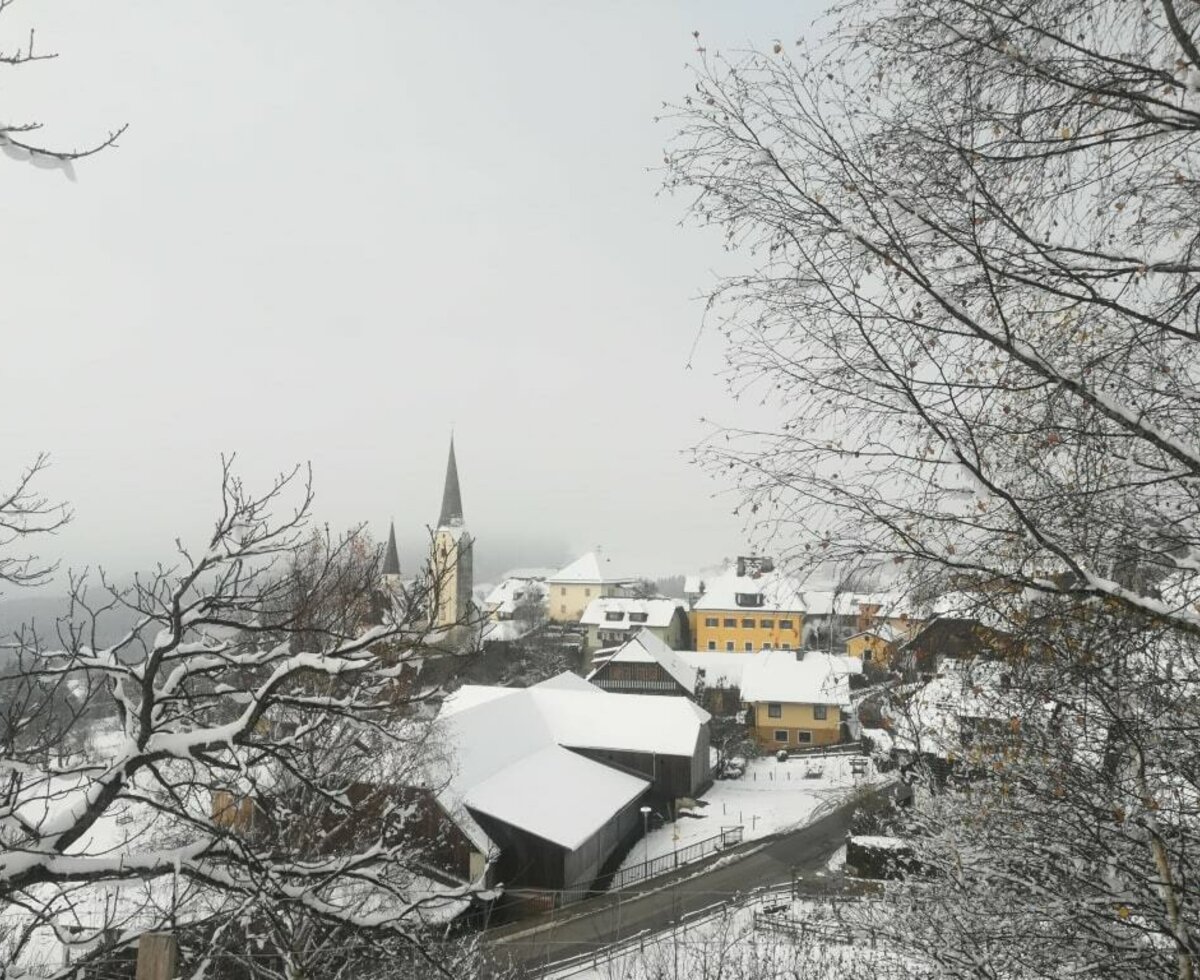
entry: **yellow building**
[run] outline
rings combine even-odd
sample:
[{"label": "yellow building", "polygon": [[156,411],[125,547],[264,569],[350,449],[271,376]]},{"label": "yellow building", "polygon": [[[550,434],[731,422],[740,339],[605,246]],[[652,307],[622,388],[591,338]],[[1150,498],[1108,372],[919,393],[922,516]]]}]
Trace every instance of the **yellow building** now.
[{"label": "yellow building", "polygon": [[750,658],[741,677],[741,700],[749,707],[751,726],[757,741],[767,750],[836,744],[843,739],[842,723],[850,720],[849,674],[855,669],[842,657],[811,651],[798,660],[796,652],[773,650]]},{"label": "yellow building", "polygon": [[905,637],[886,622],[855,634],[847,639],[845,645],[846,655],[867,663],[883,667],[890,666],[900,644]]},{"label": "yellow building", "polygon": [[547,613],[552,622],[578,622],[594,598],[629,595],[627,582],[604,576],[597,555],[593,552],[589,552],[565,567],[546,580],[547,590]]},{"label": "yellow building", "polygon": [[778,649],[801,649],[805,610],[802,593],[796,581],[776,573],[765,559],[739,558],[736,568],[707,584],[704,592],[696,601],[691,612],[691,624],[695,650],[746,653]]}]

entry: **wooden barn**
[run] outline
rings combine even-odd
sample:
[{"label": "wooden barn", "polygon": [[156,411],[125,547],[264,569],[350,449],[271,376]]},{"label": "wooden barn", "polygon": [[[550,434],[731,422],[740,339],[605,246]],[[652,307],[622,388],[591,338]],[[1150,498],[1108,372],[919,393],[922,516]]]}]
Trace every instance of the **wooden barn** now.
[{"label": "wooden barn", "polygon": [[528,689],[465,686],[448,699],[439,718],[451,751],[440,800],[447,813],[466,813],[491,841],[496,881],[512,888],[563,890],[575,897],[590,888],[607,860],[641,830],[640,806],[699,794],[710,783],[708,714],[683,697],[611,694],[569,673]]}]

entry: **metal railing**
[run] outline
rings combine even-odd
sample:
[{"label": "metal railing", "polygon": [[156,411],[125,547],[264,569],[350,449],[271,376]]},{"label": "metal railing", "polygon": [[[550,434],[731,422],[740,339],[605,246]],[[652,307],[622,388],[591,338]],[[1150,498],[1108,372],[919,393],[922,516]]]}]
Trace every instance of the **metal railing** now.
[{"label": "metal railing", "polygon": [[620,869],[613,874],[608,890],[615,891],[642,880],[666,873],[688,863],[693,862],[742,842],[744,837],[744,828],[739,825],[722,828],[721,833],[632,866]]}]

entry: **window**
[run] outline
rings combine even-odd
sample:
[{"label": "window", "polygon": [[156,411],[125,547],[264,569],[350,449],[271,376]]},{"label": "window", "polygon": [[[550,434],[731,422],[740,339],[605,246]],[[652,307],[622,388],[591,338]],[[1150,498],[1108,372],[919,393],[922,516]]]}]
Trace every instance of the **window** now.
[{"label": "window", "polygon": [[589,588],[585,588],[585,597],[590,597],[591,595],[591,589]]},{"label": "window", "polygon": [[774,730],[774,741],[782,743],[786,743],[789,741],[788,736],[788,730]]},{"label": "window", "polygon": [[762,629],[774,629],[774,619],[764,619],[759,622]]},{"label": "window", "polygon": [[745,629],[754,629],[756,625],[756,621],[753,619],[741,619],[741,627]]},{"label": "window", "polygon": [[768,703],[768,718],[781,718],[781,703]]},{"label": "window", "polygon": [[727,618],[723,620],[723,626],[726,628],[736,628],[737,624],[737,620],[733,618]]},{"label": "window", "polygon": [[561,603],[560,608],[560,613],[565,615],[566,611],[566,605]]},{"label": "window", "polygon": [[813,705],[813,716],[815,720],[827,720],[827,705]]},{"label": "window", "polygon": [[744,650],[747,652],[753,652],[753,643],[750,641],[746,641],[744,645]]},{"label": "window", "polygon": [[785,650],[791,650],[791,644],[785,641],[782,645],[782,649]]},{"label": "window", "polygon": [[762,593],[735,593],[735,601],[738,606],[745,607],[761,607],[764,603],[764,598]]},{"label": "window", "polygon": [[719,624],[719,619],[715,617],[706,617],[705,622],[705,627],[717,627]]},{"label": "window", "polygon": [[606,621],[613,622],[618,622],[622,620],[624,616],[624,613],[619,611],[610,611],[605,614]]},{"label": "window", "polygon": [[709,640],[707,646],[708,650],[716,650],[716,640]]},{"label": "window", "polygon": [[807,744],[812,742],[812,733],[808,731],[796,731],[797,740],[796,738],[798,744]]},{"label": "window", "polygon": [[648,621],[648,613],[630,613],[629,616],[630,622],[635,623],[644,623]]},{"label": "window", "polygon": [[733,641],[726,641],[726,651],[733,652],[735,647]]},{"label": "window", "polygon": [[560,595],[565,596],[567,591],[566,587],[561,587],[560,590]]},{"label": "window", "polygon": [[762,645],[762,649],[765,651],[771,650],[772,646],[770,642],[764,642]]},{"label": "window", "polygon": [[790,630],[794,629],[794,624],[793,620],[788,619],[786,620],[780,620],[780,628],[784,630]]}]

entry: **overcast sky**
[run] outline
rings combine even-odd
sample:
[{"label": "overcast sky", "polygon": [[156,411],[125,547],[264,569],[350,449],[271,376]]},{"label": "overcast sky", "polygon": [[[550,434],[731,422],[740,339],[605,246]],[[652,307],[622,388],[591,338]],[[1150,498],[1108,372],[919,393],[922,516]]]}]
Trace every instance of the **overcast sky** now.
[{"label": "overcast sky", "polygon": [[0,75],[4,119],[44,121],[44,142],[79,146],[128,121],[120,147],[77,165],[78,180],[0,159],[0,244],[4,471],[12,474],[42,449],[54,457],[42,490],[73,505],[75,522],[43,550],[73,565],[101,563],[120,574],[169,557],[174,537],[197,540],[216,515],[220,452],[236,451],[250,480],[311,459],[320,518],[339,528],[364,519],[380,537],[394,516],[406,568],[438,511],[448,437],[455,429],[466,519],[477,538],[476,564],[486,576],[503,563],[554,563],[596,545],[654,574],[701,567],[744,547],[732,500],[687,460],[685,450],[703,434],[699,416],[728,417],[716,339],[702,339],[691,370],[686,367],[700,321],[699,295],[719,269],[736,268],[712,234],[679,225],[684,202],[655,196],[668,125],[652,121],[662,102],[686,94],[696,28],[710,48],[740,48],[804,34],[817,12],[817,3],[469,3],[102,0],[23,0],[0,17],[0,46],[9,50],[36,25],[39,45],[61,57]]}]

